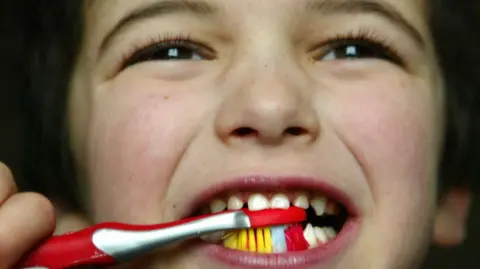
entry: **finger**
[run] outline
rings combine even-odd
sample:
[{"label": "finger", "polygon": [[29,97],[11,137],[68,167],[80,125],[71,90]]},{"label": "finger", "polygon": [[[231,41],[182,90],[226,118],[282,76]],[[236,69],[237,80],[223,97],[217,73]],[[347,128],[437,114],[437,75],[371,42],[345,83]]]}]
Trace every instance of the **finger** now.
[{"label": "finger", "polygon": [[6,165],[0,162],[0,208],[4,202],[12,195],[17,192],[17,187],[14,181],[13,176],[11,172]]},{"label": "finger", "polygon": [[52,204],[44,197],[38,194],[32,193],[22,193],[11,196],[0,209],[0,269],[11,268],[24,255],[42,240],[51,234],[55,227],[55,212]]}]

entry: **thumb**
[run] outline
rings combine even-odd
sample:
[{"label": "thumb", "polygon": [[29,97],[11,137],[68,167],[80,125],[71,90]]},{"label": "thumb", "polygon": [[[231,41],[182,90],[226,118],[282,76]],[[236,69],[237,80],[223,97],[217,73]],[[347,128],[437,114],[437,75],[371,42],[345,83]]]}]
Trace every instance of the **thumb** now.
[{"label": "thumb", "polygon": [[53,206],[47,199],[40,195],[32,193],[21,193],[12,196],[1,206],[0,211],[0,268],[10,268],[15,264],[31,249],[42,240],[53,232],[55,225],[55,220],[54,216],[55,212]]}]

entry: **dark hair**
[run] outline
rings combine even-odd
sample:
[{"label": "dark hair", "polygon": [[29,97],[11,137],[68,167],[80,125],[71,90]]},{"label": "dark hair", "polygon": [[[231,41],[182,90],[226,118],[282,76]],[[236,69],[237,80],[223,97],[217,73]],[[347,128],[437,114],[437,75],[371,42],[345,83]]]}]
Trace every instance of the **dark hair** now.
[{"label": "dark hair", "polygon": [[[82,0],[38,0],[22,6],[30,6],[17,12],[21,14],[23,37],[16,46],[20,48],[18,57],[24,64],[23,69],[25,79],[23,96],[25,115],[29,129],[26,142],[27,148],[24,175],[24,188],[42,192],[57,202],[75,209],[81,208],[76,189],[74,166],[69,148],[66,120],[66,100],[71,76],[82,39],[83,5]],[[480,133],[478,100],[480,88],[480,40],[477,27],[480,23],[480,9],[476,1],[466,0],[429,0],[430,24],[436,47],[436,51],[446,84],[446,111],[447,127],[445,133],[445,142],[440,167],[440,180],[442,191],[454,186],[470,187],[479,176],[480,154],[479,139]]]},{"label": "dark hair", "polygon": [[20,69],[23,73],[18,76],[25,78],[22,86],[23,90],[21,99],[23,111],[28,129],[25,135],[25,150],[24,167],[19,185],[24,190],[36,191],[44,194],[58,204],[71,209],[82,210],[75,181],[75,169],[69,143],[66,113],[69,83],[81,44],[83,27],[83,0],[23,0],[16,0],[23,3],[18,5],[14,13],[24,15],[18,17],[16,25],[20,24],[22,33],[21,43],[15,45],[18,54],[17,59],[22,59],[24,64]]}]

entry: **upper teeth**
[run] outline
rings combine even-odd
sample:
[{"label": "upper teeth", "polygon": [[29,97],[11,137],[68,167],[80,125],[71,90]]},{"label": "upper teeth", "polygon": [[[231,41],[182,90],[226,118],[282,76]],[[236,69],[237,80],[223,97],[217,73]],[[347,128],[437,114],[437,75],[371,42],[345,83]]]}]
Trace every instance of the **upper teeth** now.
[{"label": "upper teeth", "polygon": [[241,199],[236,196],[231,196],[228,200],[228,210],[238,210],[242,208],[244,204],[244,203]]},{"label": "upper teeth", "polygon": [[220,200],[214,200],[210,205],[210,209],[212,213],[217,213],[225,210],[226,208],[226,203],[224,201]]},{"label": "upper teeth", "polygon": [[[315,196],[309,201],[307,194],[297,194],[293,200],[293,205],[307,210],[310,205],[313,208],[317,216],[321,216],[325,214],[334,215],[338,212],[339,206],[337,203],[322,196]],[[247,205],[249,210],[255,211],[273,208],[287,209],[290,205],[290,201],[286,194],[279,193],[273,196],[270,200],[264,194],[255,193],[248,197]],[[210,205],[210,213],[217,213],[226,210],[239,210],[243,207],[245,203],[240,196],[234,195],[227,200],[215,199]]]},{"label": "upper teeth", "polygon": [[319,196],[315,197],[309,202],[315,211],[316,215],[319,216],[323,215],[325,213],[325,209],[327,204],[327,199],[324,197],[317,197]]},{"label": "upper teeth", "polygon": [[332,201],[328,201],[325,208],[325,214],[330,215],[336,215],[336,214],[338,211],[338,205]]},{"label": "upper teeth", "polygon": [[214,200],[210,205],[210,211],[212,211],[212,213],[217,213],[222,211],[226,209],[227,208],[227,204],[225,204],[225,202],[221,200]]},{"label": "upper teeth", "polygon": [[277,208],[284,209],[288,209],[290,205],[290,202],[287,196],[283,194],[278,194],[274,196],[273,196],[270,202],[270,208]]},{"label": "upper teeth", "polygon": [[250,196],[248,200],[248,206],[249,210],[255,211],[260,210],[268,209],[270,206],[270,204],[268,200],[265,195],[259,194],[254,194]]},{"label": "upper teeth", "polygon": [[307,209],[308,209],[309,205],[308,199],[306,195],[304,194],[299,194],[295,199],[293,205],[300,208]]}]

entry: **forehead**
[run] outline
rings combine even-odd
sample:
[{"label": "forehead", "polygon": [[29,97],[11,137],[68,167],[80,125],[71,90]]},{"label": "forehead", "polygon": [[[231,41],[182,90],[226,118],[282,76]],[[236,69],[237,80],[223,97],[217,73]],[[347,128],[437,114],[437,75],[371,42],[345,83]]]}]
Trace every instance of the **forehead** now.
[{"label": "forehead", "polygon": [[90,20],[100,20],[105,23],[114,23],[131,12],[150,5],[160,5],[164,4],[172,6],[181,6],[194,7],[205,10],[213,10],[217,13],[221,13],[229,18],[247,19],[246,14],[253,15],[260,12],[263,16],[266,13],[288,13],[293,16],[299,15],[303,12],[307,12],[314,7],[328,7],[332,8],[340,6],[346,6],[354,11],[354,9],[376,9],[383,8],[397,12],[414,24],[419,24],[426,21],[426,0],[240,0],[242,1],[234,0],[111,0],[107,1],[101,0],[85,0],[86,9]]},{"label": "forehead", "polygon": [[[335,20],[338,16],[338,21],[352,25],[357,22],[357,18],[353,20],[350,15],[373,15],[384,20],[382,21],[376,20],[377,25],[387,21],[406,33],[423,48],[430,41],[427,20],[427,0],[272,0],[107,0],[85,0],[87,41],[93,47],[102,49],[112,33],[133,21],[137,22],[142,21],[146,18],[164,18],[169,15],[181,14],[196,18],[200,18],[217,28],[227,28],[232,25],[243,25],[249,29],[275,25],[276,29],[288,29],[292,22],[303,21],[312,18],[316,20],[326,17]],[[176,24],[176,28],[189,26],[184,24],[180,25]],[[229,33],[239,28],[228,28]],[[274,30],[269,28],[270,33]]]},{"label": "forehead", "polygon": [[203,3],[220,6],[243,6],[241,5],[251,6],[260,5],[268,3],[280,7],[283,5],[298,6],[302,6],[321,3],[334,3],[357,2],[371,3],[371,2],[383,4],[384,3],[403,6],[408,6],[412,5],[418,8],[425,8],[425,0],[404,0],[400,1],[396,0],[368,0],[364,1],[358,0],[244,0],[240,1],[236,0],[163,0],[111,0],[107,1],[101,0],[85,0],[84,2],[88,7],[99,8],[110,8],[113,6],[121,5],[125,7],[132,6],[137,6],[147,4],[163,2],[180,2]]}]

